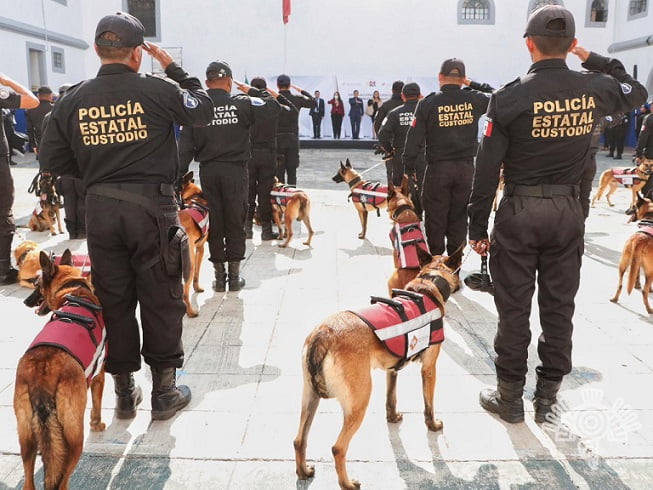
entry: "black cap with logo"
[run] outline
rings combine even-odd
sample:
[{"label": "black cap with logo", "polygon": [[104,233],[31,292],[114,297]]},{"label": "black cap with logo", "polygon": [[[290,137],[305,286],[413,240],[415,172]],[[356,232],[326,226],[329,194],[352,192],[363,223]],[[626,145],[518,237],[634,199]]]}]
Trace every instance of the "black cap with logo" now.
[{"label": "black cap with logo", "polygon": [[546,5],[533,12],[529,17],[525,31],[524,37],[535,36],[552,37],[573,38],[575,35],[575,22],[572,13],[565,8],[559,5]]},{"label": "black cap with logo", "polygon": [[420,88],[418,84],[413,82],[404,85],[402,89],[402,94],[406,97],[412,97],[419,96],[420,94]]},{"label": "black cap with logo", "polygon": [[232,71],[230,67],[226,62],[222,61],[214,61],[209,64],[206,70],[206,74],[207,80],[212,80],[220,78],[232,78]]},{"label": "black cap with logo", "polygon": [[[95,36],[95,42],[97,46],[114,47],[135,47],[144,43],[144,28],[141,22],[136,17],[124,12],[118,12],[115,14],[107,15],[100,20],[97,26]],[[114,40],[100,39],[101,35],[107,32],[114,33],[120,40]]]},{"label": "black cap with logo", "polygon": [[463,61],[459,59],[454,58],[448,59],[443,62],[439,73],[445,76],[458,77],[465,77],[465,66]]}]

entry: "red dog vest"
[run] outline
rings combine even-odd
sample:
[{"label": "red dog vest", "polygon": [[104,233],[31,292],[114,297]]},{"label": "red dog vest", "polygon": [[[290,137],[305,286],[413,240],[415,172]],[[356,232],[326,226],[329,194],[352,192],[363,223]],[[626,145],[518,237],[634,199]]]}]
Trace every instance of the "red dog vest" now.
[{"label": "red dog vest", "polygon": [[189,214],[200,230],[203,237],[208,231],[209,227],[209,212],[208,208],[193,201],[191,203],[186,205],[183,209]]},{"label": "red dog vest", "polygon": [[649,225],[639,225],[639,230],[638,228],[637,232],[642,233],[644,233],[652,237],[653,237],[653,226]]},{"label": "red dog vest", "polygon": [[391,229],[389,234],[392,245],[397,254],[398,262],[395,267],[405,269],[420,269],[417,253],[417,247],[421,248],[428,253],[430,253],[428,245],[425,239],[425,233],[423,221],[411,223],[395,223]]},{"label": "red dog vest", "polygon": [[388,192],[388,186],[383,186],[378,182],[365,182],[363,185],[353,188],[350,196],[355,203],[360,203],[364,205],[369,205],[377,208],[387,200]]},{"label": "red dog vest", "polygon": [[613,168],[612,171],[615,179],[620,183],[626,187],[628,187],[646,180],[641,178],[637,174],[637,167],[633,168]]},{"label": "red dog vest", "polygon": [[60,348],[67,352],[77,360],[84,370],[88,385],[99,372],[107,353],[106,336],[103,317],[100,310],[94,311],[88,306],[82,305],[88,301],[68,295],[67,300],[60,310],[54,311],[50,319],[32,342],[27,351],[39,346],[52,346]]},{"label": "red dog vest", "polygon": [[372,305],[352,312],[364,321],[374,332],[392,354],[402,359],[409,359],[433,344],[441,343],[444,339],[442,312],[428,296],[411,293],[415,298],[400,294],[391,299],[372,297]]},{"label": "red dog vest", "polygon": [[270,193],[270,203],[278,205],[284,208],[287,206],[289,200],[292,196],[298,189],[291,185],[283,184],[279,184],[274,186]]},{"label": "red dog vest", "polygon": [[[72,257],[72,266],[79,268],[83,277],[88,277],[91,273],[91,264],[90,259],[88,255],[74,254]],[[53,260],[55,265],[61,265],[61,256],[54,256]]]}]

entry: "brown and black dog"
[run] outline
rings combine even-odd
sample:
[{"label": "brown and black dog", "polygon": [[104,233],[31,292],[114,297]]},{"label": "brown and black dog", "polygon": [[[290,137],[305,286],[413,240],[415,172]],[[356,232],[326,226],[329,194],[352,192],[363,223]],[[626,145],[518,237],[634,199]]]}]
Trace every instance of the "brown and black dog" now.
[{"label": "brown and black dog", "polygon": [[416,277],[420,271],[415,247],[419,247],[428,252],[428,245],[425,239],[423,227],[410,195],[410,185],[408,177],[404,175],[401,187],[397,188],[391,184],[389,185],[387,210],[393,225],[390,235],[393,246],[393,258],[395,268],[388,281],[388,294],[392,294],[392,289],[403,289],[407,283]]},{"label": "brown and black dog", "polygon": [[[34,473],[36,456],[39,451],[43,459],[45,489],[66,489],[70,478],[82,454],[84,439],[84,414],[87,404],[87,391],[90,384],[92,403],[90,425],[91,431],[103,431],[106,425],[101,420],[101,402],[104,385],[104,356],[106,352],[104,329],[98,300],[89,281],[81,275],[80,270],[72,266],[70,250],[66,250],[62,256],[62,265],[56,266],[45,252],[40,253],[41,276],[37,282],[37,289],[25,301],[26,306],[37,306],[40,315],[53,311],[52,317],[20,360],[16,372],[14,407],[25,477],[24,489],[34,490]],[[70,346],[72,337],[82,338],[80,351]]]},{"label": "brown and black dog", "polygon": [[204,247],[208,239],[209,222],[208,203],[203,194],[200,186],[194,182],[192,170],[184,175],[182,179],[180,195],[184,207],[178,213],[180,222],[186,231],[190,245],[189,250],[190,278],[184,282],[183,298],[186,306],[186,312],[189,317],[196,317],[199,312],[193,308],[190,299],[190,286],[192,281],[193,289],[200,294],[204,290],[199,283],[199,275],[204,253]]},{"label": "brown and black dog", "polygon": [[630,187],[632,194],[631,205],[635,208],[638,198],[637,194],[644,186],[653,172],[653,160],[641,158],[637,162],[637,166],[633,168],[618,167],[605,170],[600,176],[598,189],[590,204],[593,208],[596,200],[600,200],[606,189],[609,189],[606,195],[606,199],[610,207],[614,206],[609,197],[617,190],[619,184]]},{"label": "brown and black dog", "polygon": [[639,274],[641,269],[644,273],[645,282],[642,291],[644,305],[648,314],[653,314],[653,310],[650,306],[648,297],[653,281],[653,204],[650,199],[646,199],[638,196],[635,214],[631,217],[631,221],[638,221],[639,230],[629,237],[624,246],[619,266],[619,280],[617,290],[614,296],[610,301],[616,303],[621,293],[624,273],[629,268],[627,287],[627,293],[630,294],[634,288],[640,288]]},{"label": "brown and black dog", "polygon": [[[42,249],[36,242],[29,240],[25,240],[18,245],[14,251],[14,255],[18,269],[18,277],[20,285],[27,288],[34,289],[36,281],[41,273],[40,256]],[[90,280],[91,272],[91,264],[89,256],[85,254],[71,254],[72,262],[73,266],[80,268],[82,275]],[[62,258],[61,255],[56,256],[51,254],[50,257],[58,266]]]},{"label": "brown and black dog", "polygon": [[387,207],[387,201],[388,187],[382,185],[378,182],[372,182],[362,179],[361,174],[352,168],[351,164],[348,158],[345,165],[340,161],[340,168],[337,173],[332,179],[335,183],[345,182],[349,185],[351,192],[350,196],[358,213],[362,229],[358,236],[359,239],[364,239],[366,235],[368,212],[383,209]]},{"label": "brown and black dog", "polygon": [[272,217],[279,231],[279,239],[285,238],[285,241],[278,246],[283,248],[287,247],[293,235],[292,224],[294,220],[303,222],[308,231],[308,239],[302,244],[310,246],[314,232],[311,226],[310,219],[311,202],[307,193],[299,189],[283,184],[276,177],[270,194]]},{"label": "brown and black dog", "polygon": [[[340,487],[344,489],[355,489],[360,487],[359,482],[350,480],[346,468],[346,456],[350,441],[362,423],[370,398],[372,387],[371,368],[385,369],[387,374],[386,415],[388,422],[400,422],[403,416],[396,410],[396,392],[397,370],[406,361],[392,353],[362,317],[350,311],[343,311],[330,316],[311,332],[304,343],[302,363],[303,367],[303,393],[301,414],[298,433],[294,441],[297,476],[301,479],[314,477],[314,468],[306,464],[306,451],[308,434],[321,398],[336,398],[341,405],[344,416],[343,425],[337,440],[332,448]],[[406,291],[390,300],[379,300],[384,303],[393,303],[402,298],[401,312],[408,312],[409,306],[404,301],[406,296],[418,296],[424,304],[438,305],[440,315],[444,316],[444,305],[450,291],[458,287],[459,278],[453,272],[462,263],[462,247],[451,257],[433,256],[418,248],[422,268],[418,276],[406,285]],[[414,329],[406,335],[405,344],[413,348],[421,342],[424,349],[406,360],[421,360],[425,424],[430,431],[440,431],[444,425],[434,417],[433,399],[436,379],[436,363],[440,350],[440,343],[433,343],[433,330],[427,330],[433,326],[429,317],[425,326],[418,328],[427,328],[426,337],[416,338]]]},{"label": "brown and black dog", "polygon": [[56,235],[55,226],[56,223],[59,234],[63,233],[60,210],[62,206],[55,185],[56,178],[50,174],[41,173],[35,179],[30,187],[30,192],[34,192],[39,198],[28,224],[31,231],[36,231],[40,232],[49,230],[52,235]]}]

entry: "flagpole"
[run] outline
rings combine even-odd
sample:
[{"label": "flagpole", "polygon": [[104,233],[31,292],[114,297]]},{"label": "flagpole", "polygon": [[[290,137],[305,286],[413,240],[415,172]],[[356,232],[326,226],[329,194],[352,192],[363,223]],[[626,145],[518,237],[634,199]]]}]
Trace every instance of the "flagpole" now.
[{"label": "flagpole", "polygon": [[285,73],[287,70],[287,23],[285,23],[284,26],[284,51],[283,72]]}]

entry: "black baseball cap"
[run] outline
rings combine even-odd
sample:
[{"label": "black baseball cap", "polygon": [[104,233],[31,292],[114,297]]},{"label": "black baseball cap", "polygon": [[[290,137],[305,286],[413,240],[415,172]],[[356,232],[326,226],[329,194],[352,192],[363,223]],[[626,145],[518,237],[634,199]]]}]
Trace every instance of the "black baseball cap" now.
[{"label": "black baseball cap", "polygon": [[410,97],[419,96],[421,92],[418,84],[413,82],[414,83],[408,83],[403,86],[402,90],[402,94],[407,97]]},{"label": "black baseball cap", "polygon": [[[525,30],[524,37],[533,36],[573,38],[575,35],[575,23],[574,18],[571,12],[565,8],[559,5],[546,5],[531,13],[528,19],[527,25]],[[562,23],[557,22],[553,26],[551,22],[561,19]],[[563,28],[559,28],[562,24]]]},{"label": "black baseball cap", "polygon": [[[95,42],[97,46],[114,47],[135,47],[144,43],[144,28],[142,23],[136,17],[124,12],[118,12],[115,14],[107,15],[100,20],[97,26],[95,36]],[[112,32],[120,39],[115,41],[100,38],[105,32]]]},{"label": "black baseball cap", "polygon": [[221,78],[232,78],[232,71],[230,67],[226,62],[222,61],[214,61],[209,64],[206,70],[206,74],[207,80],[211,80]]},{"label": "black baseball cap", "polygon": [[285,74],[282,74],[277,77],[277,84],[280,86],[289,86],[291,82],[291,80],[289,76]]},{"label": "black baseball cap", "polygon": [[401,93],[404,85],[404,82],[400,80],[396,80],[398,81],[393,82],[392,87],[392,89],[391,89],[393,93]]},{"label": "black baseball cap", "polygon": [[458,77],[465,78],[465,66],[463,61],[459,59],[454,58],[448,59],[443,62],[439,73],[445,76]]},{"label": "black baseball cap", "polygon": [[267,83],[265,79],[261,77],[256,77],[251,80],[251,86],[258,89],[263,89],[267,88]]}]

